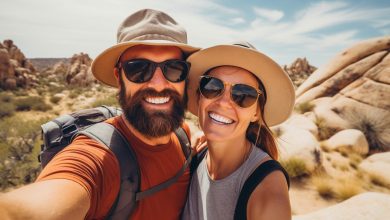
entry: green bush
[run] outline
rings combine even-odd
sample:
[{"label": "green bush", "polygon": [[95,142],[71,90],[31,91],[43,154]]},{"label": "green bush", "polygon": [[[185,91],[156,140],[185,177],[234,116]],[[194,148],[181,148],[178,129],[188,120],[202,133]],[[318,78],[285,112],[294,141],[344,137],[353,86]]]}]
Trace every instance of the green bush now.
[{"label": "green bush", "polygon": [[0,94],[0,103],[3,102],[9,103],[13,101],[13,97],[12,93],[2,92]]},{"label": "green bush", "polygon": [[29,97],[17,99],[15,102],[17,112],[18,111],[31,111],[29,110],[45,111],[50,110],[52,107],[44,102],[44,98],[35,96],[31,96]]},{"label": "green bush", "polygon": [[118,108],[119,104],[118,106],[118,101],[116,97],[114,96],[109,96],[107,97],[98,99],[94,101],[91,105],[91,107],[97,107],[102,105],[113,106],[117,106]]},{"label": "green bush", "polygon": [[13,103],[1,102],[0,103],[1,107],[0,108],[0,118],[12,116],[14,113],[16,108],[14,104]]},{"label": "green bush", "polygon": [[15,117],[10,117],[0,121],[0,188],[4,190],[10,187],[13,187],[29,183],[34,181],[40,170],[39,164],[37,159],[40,149],[40,145],[42,142],[40,139],[40,134],[41,132],[40,125],[49,119],[29,120],[21,119],[20,117],[14,116]]}]

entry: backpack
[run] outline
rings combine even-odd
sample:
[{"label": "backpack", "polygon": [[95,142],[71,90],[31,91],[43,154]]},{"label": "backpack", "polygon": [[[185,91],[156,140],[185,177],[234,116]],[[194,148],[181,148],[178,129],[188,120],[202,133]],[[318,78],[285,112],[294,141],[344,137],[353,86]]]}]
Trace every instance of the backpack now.
[{"label": "backpack", "polygon": [[177,181],[177,180],[185,171],[191,162],[192,156],[189,139],[183,128],[179,127],[175,131],[186,159],[185,163],[179,171],[173,177],[162,183],[144,191],[140,192],[140,172],[136,156],[126,138],[112,125],[104,122],[106,119],[120,115],[123,112],[118,108],[104,106],[96,108],[81,110],[68,114],[60,116],[53,120],[41,125],[43,142],[38,159],[41,164],[42,169],[46,166],[55,155],[71,143],[73,139],[79,135],[85,135],[101,143],[112,151],[115,155],[119,163],[120,169],[120,189],[115,201],[110,210],[107,219],[112,219],[116,220],[123,219],[128,219],[132,212],[136,206],[138,201],[166,188]]},{"label": "backpack", "polygon": [[[259,165],[246,180],[240,192],[236,205],[234,215],[234,220],[247,220],[247,206],[250,196],[255,189],[267,175],[277,170],[282,171],[285,176],[287,181],[288,187],[290,186],[290,182],[288,174],[284,168],[280,164],[280,163],[275,160],[268,160]],[[193,158],[193,162],[191,164],[191,169],[194,173],[196,169],[205,156],[207,152],[208,148],[207,147],[202,150]]]}]

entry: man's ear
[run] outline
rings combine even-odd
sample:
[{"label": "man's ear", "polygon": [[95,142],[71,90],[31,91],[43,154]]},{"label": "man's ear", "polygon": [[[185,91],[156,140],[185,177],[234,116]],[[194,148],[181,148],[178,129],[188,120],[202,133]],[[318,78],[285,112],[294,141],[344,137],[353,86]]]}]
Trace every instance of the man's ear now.
[{"label": "man's ear", "polygon": [[115,67],[113,71],[114,73],[115,78],[117,82],[118,88],[120,85],[120,81],[119,76],[120,72],[119,68]]}]

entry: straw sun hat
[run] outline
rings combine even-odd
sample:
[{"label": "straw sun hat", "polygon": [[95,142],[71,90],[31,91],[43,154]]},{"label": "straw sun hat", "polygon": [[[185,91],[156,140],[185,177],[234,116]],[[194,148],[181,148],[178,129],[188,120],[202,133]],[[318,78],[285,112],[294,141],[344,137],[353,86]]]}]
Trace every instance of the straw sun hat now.
[{"label": "straw sun hat", "polygon": [[187,60],[191,65],[189,76],[188,96],[189,100],[188,107],[190,112],[197,116],[198,112],[198,96],[197,92],[199,85],[200,76],[204,74],[209,69],[220,66],[227,65],[240,67],[247,70],[252,73],[261,80],[265,88],[267,97],[264,112],[264,121],[270,126],[280,124],[288,118],[292,112],[295,100],[295,93],[293,85],[288,75],[282,69],[279,65],[270,58],[257,50],[253,46],[246,42],[240,42],[232,44],[227,44],[219,45],[204,49],[191,55]]}]

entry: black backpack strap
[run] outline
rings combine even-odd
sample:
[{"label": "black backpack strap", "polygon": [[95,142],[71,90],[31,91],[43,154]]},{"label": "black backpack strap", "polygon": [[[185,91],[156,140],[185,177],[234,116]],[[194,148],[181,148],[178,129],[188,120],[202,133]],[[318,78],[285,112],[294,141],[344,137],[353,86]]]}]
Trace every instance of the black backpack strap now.
[{"label": "black backpack strap", "polygon": [[197,154],[193,159],[191,165],[190,170],[191,174],[193,174],[205,156],[208,150],[208,148],[206,147],[199,152]]},{"label": "black backpack strap", "polygon": [[258,166],[255,171],[251,174],[245,182],[240,193],[236,206],[235,210],[234,219],[237,220],[243,220],[247,219],[247,204],[250,196],[254,190],[261,182],[265,177],[274,171],[278,170],[282,171],[286,178],[288,186],[289,188],[290,184],[288,173],[284,169],[277,161],[273,160],[268,160]]},{"label": "black backpack strap", "polygon": [[117,198],[110,211],[109,219],[128,219],[135,206],[135,192],[139,192],[140,178],[140,173],[135,154],[131,147],[130,148],[127,141],[115,127],[107,123],[103,122],[95,124],[80,132],[77,134],[82,134],[98,141],[108,147],[115,155],[118,160],[120,167],[120,189]]},{"label": "black backpack strap", "polygon": [[181,145],[182,150],[185,156],[188,157],[192,152],[191,148],[190,141],[186,133],[182,127],[179,127],[174,131]]}]

